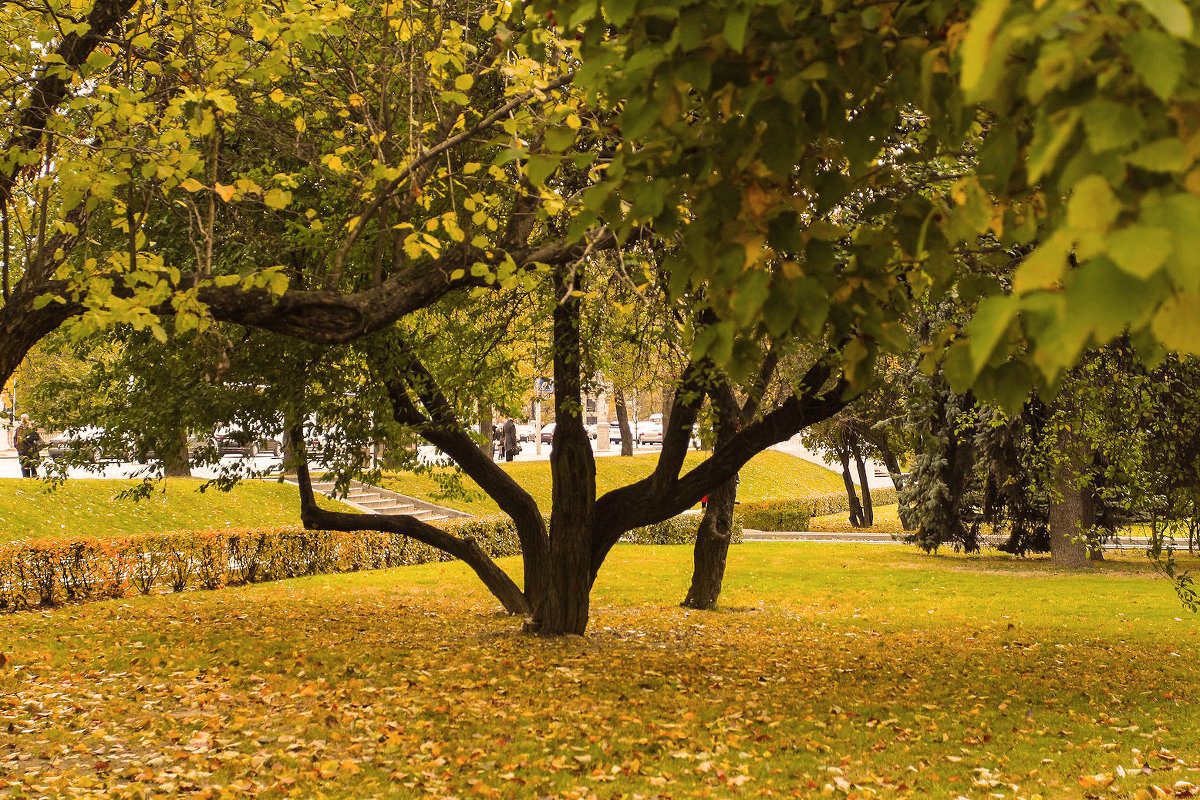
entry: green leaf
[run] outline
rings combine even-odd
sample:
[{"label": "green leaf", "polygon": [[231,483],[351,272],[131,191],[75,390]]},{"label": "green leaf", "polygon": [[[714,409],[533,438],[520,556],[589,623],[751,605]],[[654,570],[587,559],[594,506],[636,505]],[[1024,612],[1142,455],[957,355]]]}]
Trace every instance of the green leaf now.
[{"label": "green leaf", "polygon": [[1166,263],[1167,272],[1175,286],[1185,292],[1200,292],[1200,197],[1180,193],[1164,199],[1154,196],[1143,203],[1142,220],[1146,224],[1163,227],[1169,230],[1172,243],[1172,252]]},{"label": "green leaf", "polygon": [[1193,21],[1187,6],[1180,0],[1138,0],[1148,12],[1154,16],[1167,32],[1177,37],[1186,39],[1191,36],[1193,28]]},{"label": "green leaf", "polygon": [[1124,271],[1134,276],[1144,279],[1156,272],[1166,261],[1172,250],[1171,232],[1165,227],[1141,225],[1134,225],[1108,234],[1106,241],[1106,248],[1109,256]]},{"label": "green leaf", "polygon": [[1195,313],[1200,304],[1200,295],[1196,294],[1174,295],[1161,305],[1152,322],[1152,330],[1161,342],[1169,349],[1184,353],[1200,354],[1200,314]]},{"label": "green leaf", "polygon": [[528,157],[525,167],[525,171],[531,183],[536,186],[543,184],[559,165],[560,161],[557,157],[531,153]]},{"label": "green leaf", "polygon": [[981,400],[998,407],[1010,416],[1018,413],[1030,395],[1034,380],[1033,370],[1023,361],[1009,361],[997,367],[985,369],[974,381],[974,390]]},{"label": "green leaf", "polygon": [[1192,160],[1183,142],[1176,138],[1163,138],[1142,147],[1125,157],[1126,163],[1149,171],[1160,172],[1181,172],[1190,166]]},{"label": "green leaf", "polygon": [[551,151],[557,153],[565,152],[574,142],[577,132],[569,127],[563,126],[556,126],[547,129],[545,132],[545,139],[546,147]]},{"label": "green leaf", "polygon": [[1157,31],[1138,31],[1125,36],[1121,45],[1130,59],[1135,70],[1150,89],[1164,100],[1172,95],[1183,73],[1185,60],[1183,46],[1177,39]]},{"label": "green leaf", "polygon": [[1073,135],[1081,113],[1077,107],[1065,113],[1051,114],[1044,110],[1039,113],[1036,121],[1034,135],[1028,149],[1027,158],[1027,168],[1030,180],[1035,181],[1050,172],[1053,168],[1058,156]]},{"label": "green leaf", "polygon": [[971,365],[971,358],[967,342],[960,339],[950,346],[947,350],[943,365],[944,374],[952,390],[961,394],[970,389],[974,381],[975,373]]},{"label": "green leaf", "polygon": [[624,24],[630,19],[637,7],[637,0],[605,0],[603,7],[609,21],[613,24],[619,26]]},{"label": "green leaf", "polygon": [[744,48],[750,12],[748,8],[739,7],[729,13],[726,17],[723,32],[724,38],[731,48],[740,53]]},{"label": "green leaf", "polygon": [[749,326],[759,314],[770,293],[770,275],[760,271],[753,271],[745,274],[738,283],[731,300],[731,305],[738,324],[743,328]]},{"label": "green leaf", "polygon": [[1103,177],[1093,174],[1085,177],[1076,183],[1072,191],[1067,207],[1067,222],[1070,227],[1078,231],[1095,230],[1107,230],[1119,215],[1122,207],[1121,203]]},{"label": "green leaf", "polygon": [[1145,120],[1135,107],[1128,104],[1102,99],[1090,101],[1084,108],[1082,120],[1091,150],[1095,153],[1102,153],[1110,150],[1123,149],[1139,140],[1145,125]]},{"label": "green leaf", "polygon": [[1098,344],[1107,342],[1130,326],[1137,327],[1145,323],[1156,299],[1158,290],[1153,282],[1137,278],[1122,270],[1108,258],[1098,257],[1083,264],[1071,274],[1065,293],[1066,302],[1063,326],[1070,334],[1069,338],[1094,336]]},{"label": "green leaf", "polygon": [[980,303],[968,327],[971,375],[972,379],[978,374],[991,358],[996,348],[1017,315],[1019,308],[1016,298],[1011,296],[994,296],[985,299]]},{"label": "green leaf", "polygon": [[1064,232],[1059,231],[1037,247],[1021,264],[1016,271],[1013,282],[1014,290],[1019,293],[1025,293],[1034,290],[1050,288],[1061,279],[1066,269],[1072,246],[1071,238]]}]

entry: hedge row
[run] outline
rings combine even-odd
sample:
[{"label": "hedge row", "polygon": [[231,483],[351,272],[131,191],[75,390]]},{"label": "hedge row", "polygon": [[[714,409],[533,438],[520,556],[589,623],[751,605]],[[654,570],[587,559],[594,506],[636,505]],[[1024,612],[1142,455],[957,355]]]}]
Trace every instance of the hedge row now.
[{"label": "hedge row", "polygon": [[[673,545],[694,543],[701,518],[699,514],[689,514],[675,517],[653,525],[635,529],[624,535],[620,541],[637,544],[660,544]],[[731,535],[731,543],[742,543],[742,524],[735,518]]]},{"label": "hedge row", "polygon": [[[297,527],[192,531],[100,539],[38,538],[0,545],[0,609],[15,610],[33,606],[122,597],[132,592],[148,594],[156,590],[214,589],[226,586],[321,574],[356,571],[452,560],[448,554],[402,535],[379,532],[339,532],[308,530]],[[475,541],[489,556],[496,558],[520,554],[515,528],[507,517],[471,519],[446,525],[448,532]],[[649,544],[674,544],[694,541],[699,516],[680,517],[629,533],[625,541]]]},{"label": "hedge row", "polygon": [[[849,498],[844,492],[810,498],[775,501],[766,501],[740,504],[736,513],[741,525],[752,530],[769,531],[806,531],[813,517],[849,512]],[[897,491],[893,488],[871,490],[873,506],[897,504]]]}]

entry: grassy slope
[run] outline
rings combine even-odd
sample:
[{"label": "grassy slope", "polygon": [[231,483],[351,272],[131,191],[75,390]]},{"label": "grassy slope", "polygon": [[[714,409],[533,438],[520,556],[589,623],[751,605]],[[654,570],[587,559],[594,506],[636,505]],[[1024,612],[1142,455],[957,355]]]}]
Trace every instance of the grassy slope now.
[{"label": "grassy slope", "polygon": [[116,499],[117,493],[132,486],[134,482],[122,480],[71,480],[49,493],[44,482],[17,479],[0,479],[0,542],[32,536],[95,536],[195,529],[299,524],[299,503],[295,487],[272,482],[250,481],[241,483],[229,495],[212,489],[202,494],[197,490],[203,481],[199,479],[169,479],[162,491],[143,501]]},{"label": "grassy slope", "polygon": [[[844,491],[840,475],[779,451],[769,450],[755,456],[742,470],[738,498],[744,502],[816,496]],[[476,514],[498,513],[498,507],[478,489],[477,485],[464,476],[463,481],[471,496],[467,498],[440,497],[441,488],[431,476],[408,473],[396,473],[385,476],[384,486],[392,490]],[[628,458],[604,457],[596,459],[598,495],[648,476],[657,462],[657,453]],[[504,469],[531,494],[545,512],[550,508],[550,469],[548,460],[500,464]],[[705,453],[693,451],[687,455],[685,470],[696,465],[706,457]]]},{"label": "grassy slope", "polygon": [[281,790],[326,796],[816,796],[827,785],[858,797],[1131,797],[1152,784],[1200,783],[1200,623],[1136,560],[1070,576],[1015,559],[923,556],[908,547],[759,544],[731,550],[724,611],[698,614],[678,608],[689,570],[691,548],[618,546],[597,581],[592,629],[587,639],[545,640],[522,635],[460,563],[91,604],[48,614],[23,613],[5,617],[7,665],[0,673],[0,754],[15,746],[22,760],[0,760],[0,785],[22,783],[38,796],[71,789],[114,797],[144,791],[170,794],[210,788],[219,795]]}]

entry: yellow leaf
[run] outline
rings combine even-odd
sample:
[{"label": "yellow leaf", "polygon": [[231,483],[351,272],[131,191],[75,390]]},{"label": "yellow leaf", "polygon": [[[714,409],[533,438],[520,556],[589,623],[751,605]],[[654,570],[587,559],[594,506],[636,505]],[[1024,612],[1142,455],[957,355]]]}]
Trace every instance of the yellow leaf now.
[{"label": "yellow leaf", "polygon": [[195,179],[190,177],[180,183],[180,187],[189,192],[194,192],[204,188],[204,185]]},{"label": "yellow leaf", "polygon": [[264,196],[264,202],[268,207],[276,209],[281,209],[290,204],[292,198],[291,191],[274,188],[267,191]]},{"label": "yellow leaf", "polygon": [[231,202],[235,192],[235,187],[231,185],[225,185],[218,182],[215,184],[214,191],[226,202]]},{"label": "yellow leaf", "polygon": [[297,116],[294,121],[294,125],[296,130],[301,133],[305,132],[306,128],[306,123],[304,117],[300,116]]},{"label": "yellow leaf", "polygon": [[279,88],[275,88],[270,94],[270,98],[273,102],[277,103],[281,103],[285,99],[285,95],[283,91]]}]

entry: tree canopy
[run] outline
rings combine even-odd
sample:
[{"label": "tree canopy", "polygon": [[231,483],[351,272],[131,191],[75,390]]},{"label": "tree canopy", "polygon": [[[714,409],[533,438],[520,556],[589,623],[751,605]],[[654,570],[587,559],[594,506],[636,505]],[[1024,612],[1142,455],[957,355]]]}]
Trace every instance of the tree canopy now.
[{"label": "tree canopy", "polygon": [[[729,479],[753,453],[830,414],[870,384],[879,353],[906,349],[913,310],[938,302],[976,309],[969,324],[954,319],[929,337],[930,362],[943,356],[949,385],[1013,409],[1035,388],[1053,393],[1084,350],[1125,333],[1143,359],[1199,347],[1189,306],[1200,292],[1198,41],[1190,10],[1181,0],[820,4],[624,0],[515,3],[366,2],[267,4],[100,0],[92,5],[6,4],[0,190],[3,231],[0,378],[6,379],[37,341],[66,322],[80,335],[122,324],[164,340],[231,322],[320,346],[352,342],[396,422],[415,428],[506,497],[526,551],[526,602],[545,631],[583,630],[588,586],[622,531],[686,507]],[[623,278],[661,286],[691,360],[679,373],[659,468],[647,480],[597,499],[580,406],[590,373],[583,324],[599,296],[597,255],[609,251]],[[554,503],[548,528],[535,508],[469,451],[450,386],[465,386],[474,362],[430,343],[474,319],[504,319],[505,296],[541,297],[555,383]],[[737,432],[703,466],[679,475],[693,420],[717,386],[751,380],[769,351],[825,353],[797,374],[790,397]],[[308,497],[305,519],[327,522]]]}]

